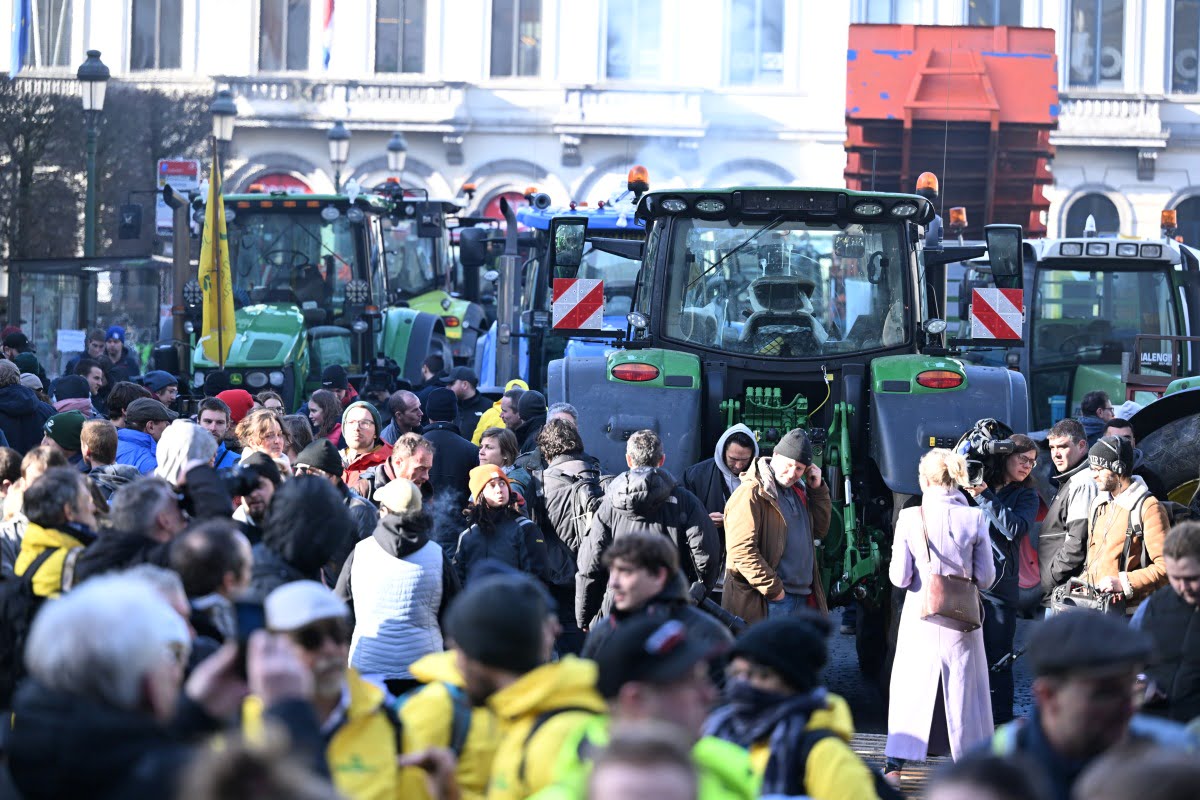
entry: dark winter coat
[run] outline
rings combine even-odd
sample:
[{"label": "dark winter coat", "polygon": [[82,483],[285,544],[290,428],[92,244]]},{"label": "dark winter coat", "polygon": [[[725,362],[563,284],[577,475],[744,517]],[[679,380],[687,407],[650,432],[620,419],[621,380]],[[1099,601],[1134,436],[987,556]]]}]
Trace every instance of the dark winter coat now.
[{"label": "dark winter coat", "polygon": [[477,392],[471,399],[458,401],[459,414],[457,423],[460,433],[469,438],[473,435],[483,414],[494,405],[493,400]]},{"label": "dark winter coat", "polygon": [[518,446],[519,452],[524,453],[537,449],[537,438],[547,420],[546,414],[542,414],[522,423],[514,432],[518,440]]},{"label": "dark winter coat", "polygon": [[1154,637],[1156,646],[1154,661],[1145,671],[1165,697],[1163,701],[1149,704],[1144,708],[1145,712],[1186,723],[1200,717],[1200,609],[1189,604],[1168,584],[1150,596],[1140,614],[1140,628]]},{"label": "dark winter coat", "polygon": [[[194,756],[210,745],[204,739],[220,730],[220,724],[192,702],[182,698],[175,719],[168,725],[159,724],[150,714],[121,710],[75,694],[50,689],[30,680],[19,690],[14,702],[13,728],[7,735],[7,753],[12,780],[25,800],[59,800],[63,798],[89,798],[93,800],[140,800],[144,798],[168,798],[177,796],[177,782]],[[309,764],[325,770],[319,724],[310,704],[302,701],[287,701],[269,709],[272,717],[284,725],[293,748]]]},{"label": "dark winter coat", "polygon": [[121,356],[114,362],[110,361],[106,353],[102,358],[100,363],[105,367],[105,372],[109,386],[121,381],[130,381],[141,373],[141,367],[137,356],[127,345],[123,347]]},{"label": "dark winter coat", "polygon": [[251,579],[245,595],[261,603],[271,591],[285,584],[302,580],[319,580],[320,568],[309,572],[302,571],[288,562],[276,551],[260,541],[252,547],[253,564]]},{"label": "dark winter coat", "polygon": [[44,436],[43,427],[46,421],[57,412],[52,406],[39,400],[32,390],[18,383],[0,388],[0,429],[8,440],[9,446],[23,455],[40,444]]},{"label": "dark winter coat", "polygon": [[486,559],[494,559],[543,581],[548,580],[545,540],[541,529],[530,519],[509,507],[499,509],[486,509],[482,511],[482,519],[468,527],[460,536],[453,563],[461,582],[465,585],[474,565]]},{"label": "dark winter coat", "polygon": [[984,587],[984,594],[993,601],[1012,607],[1017,605],[1019,598],[1019,570],[1018,553],[1021,540],[1026,537],[1035,521],[1040,504],[1036,489],[1011,483],[996,492],[989,488],[974,500],[989,521],[993,558],[996,568],[996,580],[990,588]]},{"label": "dark winter coat", "polygon": [[98,535],[97,539],[79,555],[76,565],[74,583],[78,584],[90,578],[107,573],[121,571],[140,564],[149,564],[169,568],[169,551],[170,543],[158,542],[139,533],[129,533],[110,530],[104,530]]},{"label": "dark winter coat", "polygon": [[112,464],[93,468],[87,473],[87,477],[97,486],[102,496],[107,501],[116,490],[140,478],[141,474],[136,467],[125,464]]},{"label": "dark winter coat", "polygon": [[628,620],[648,616],[668,620],[678,620],[684,624],[690,637],[708,644],[714,649],[732,644],[734,639],[730,631],[715,618],[692,605],[687,595],[682,575],[678,573],[669,580],[661,593],[652,598],[642,607],[632,611],[622,611],[614,608],[591,627],[581,653],[582,657],[595,659],[615,631]]},{"label": "dark winter coat", "polygon": [[438,493],[453,492],[459,509],[465,507],[469,494],[469,471],[479,465],[479,448],[461,435],[457,426],[452,423],[439,422],[430,424],[424,428],[422,435],[434,445],[434,457],[429,479]]},{"label": "dark winter coat", "polygon": [[709,591],[715,585],[720,565],[718,558],[720,545],[716,529],[707,512],[694,495],[676,484],[669,472],[661,468],[637,468],[616,476],[609,486],[605,498],[594,515],[589,533],[581,544],[578,560],[576,603],[577,624],[586,628],[599,615],[607,613],[611,607],[611,595],[607,590],[607,571],[602,562],[603,554],[615,538],[635,532],[655,532],[666,536],[676,545],[681,566],[689,584],[701,580]]}]

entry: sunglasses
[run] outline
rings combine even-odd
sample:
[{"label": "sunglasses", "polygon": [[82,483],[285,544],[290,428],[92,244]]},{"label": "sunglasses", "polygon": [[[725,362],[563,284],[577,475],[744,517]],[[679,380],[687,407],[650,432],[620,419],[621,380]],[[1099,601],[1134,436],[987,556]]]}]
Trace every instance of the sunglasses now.
[{"label": "sunglasses", "polygon": [[299,646],[308,651],[317,651],[327,639],[338,645],[347,644],[350,640],[350,629],[347,623],[341,620],[325,620],[308,625],[290,633],[290,638]]}]

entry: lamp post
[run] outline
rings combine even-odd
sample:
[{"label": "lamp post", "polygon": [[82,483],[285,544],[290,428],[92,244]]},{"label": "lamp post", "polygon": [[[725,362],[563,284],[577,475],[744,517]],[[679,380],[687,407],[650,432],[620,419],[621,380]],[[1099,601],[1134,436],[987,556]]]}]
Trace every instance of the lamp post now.
[{"label": "lamp post", "polygon": [[95,256],[95,167],[97,144],[97,129],[98,119],[103,109],[107,82],[110,77],[110,69],[100,61],[100,50],[87,50],[87,60],[78,68],[77,77],[81,86],[81,94],[87,129],[85,218],[84,223],[85,232],[84,255],[89,258]]},{"label": "lamp post", "polygon": [[335,193],[341,193],[341,169],[347,164],[351,134],[343,122],[337,121],[327,134],[330,161],[334,170],[334,179]]},{"label": "lamp post", "polygon": [[408,146],[404,136],[400,131],[394,132],[387,144],[387,159],[389,172],[394,174],[401,179],[406,162]]},{"label": "lamp post", "polygon": [[212,115],[213,137],[221,163],[225,161],[229,144],[232,138],[237,111],[236,104],[229,89],[221,89],[209,107]]}]

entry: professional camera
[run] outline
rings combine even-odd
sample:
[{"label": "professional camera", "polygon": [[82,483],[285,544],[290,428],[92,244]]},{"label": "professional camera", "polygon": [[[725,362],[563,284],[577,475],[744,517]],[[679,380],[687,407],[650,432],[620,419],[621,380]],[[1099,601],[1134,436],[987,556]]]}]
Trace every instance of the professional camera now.
[{"label": "professional camera", "polygon": [[980,419],[958,441],[953,451],[964,456],[967,462],[970,486],[995,483],[1002,476],[1006,457],[1015,451],[1015,445],[1011,438],[1013,431],[1006,425],[992,418]]},{"label": "professional camera", "polygon": [[248,495],[258,487],[259,477],[257,473],[239,464],[217,471],[218,475],[225,489],[231,497],[243,497]]}]

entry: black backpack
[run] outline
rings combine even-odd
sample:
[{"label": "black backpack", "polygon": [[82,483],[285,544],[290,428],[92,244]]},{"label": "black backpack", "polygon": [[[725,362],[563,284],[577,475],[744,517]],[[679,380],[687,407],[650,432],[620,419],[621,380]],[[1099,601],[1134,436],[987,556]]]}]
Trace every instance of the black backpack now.
[{"label": "black backpack", "polygon": [[[574,585],[579,546],[590,529],[592,516],[604,496],[597,476],[590,472],[582,476],[569,474],[553,467],[543,469],[531,469],[526,510],[530,517],[541,528],[546,543],[550,582],[556,585]],[[563,523],[557,528],[550,519],[546,506],[544,481],[546,476],[569,483],[566,505],[567,513]]]},{"label": "black backpack", "polygon": [[16,688],[26,673],[24,658],[25,644],[35,616],[45,599],[34,594],[33,583],[35,574],[58,548],[48,548],[38,555],[21,576],[0,582],[0,642],[5,643],[0,649],[0,708],[10,709]]}]

